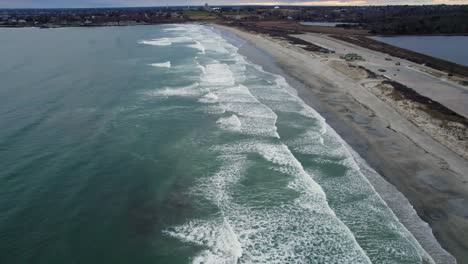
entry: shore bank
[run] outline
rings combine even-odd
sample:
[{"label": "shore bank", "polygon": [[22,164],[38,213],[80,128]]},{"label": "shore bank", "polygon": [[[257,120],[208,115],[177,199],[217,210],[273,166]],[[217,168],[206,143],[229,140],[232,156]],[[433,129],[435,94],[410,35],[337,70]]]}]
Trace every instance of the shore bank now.
[{"label": "shore bank", "polygon": [[[466,203],[468,196],[467,180],[464,174],[468,169],[467,161],[429,136],[391,106],[362,86],[360,82],[344,74],[324,61],[322,57],[316,56],[296,46],[269,37],[252,34],[228,27],[222,27],[249,42],[272,57],[290,78],[291,82],[305,102],[309,104],[326,118],[328,122],[353,149],[373,168],[389,182],[395,186],[410,202],[422,219],[430,224],[433,232],[442,246],[457,258],[459,264],[468,261],[467,251],[468,243],[465,233],[468,229]],[[388,189],[394,187],[390,185],[376,189],[406,227],[413,233],[425,250],[429,252],[437,263],[453,263],[453,259],[423,232],[420,224],[415,225],[410,213],[399,204],[399,200]],[[376,186],[385,186],[381,183],[376,185],[378,179],[368,179]]]},{"label": "shore bank", "polygon": [[357,29],[348,29],[333,27],[311,26],[305,26],[292,21],[243,21],[225,25],[230,26],[232,25],[245,31],[253,32],[261,34],[266,34],[272,36],[277,36],[281,38],[291,38],[291,34],[318,34],[323,36],[327,35],[336,40],[341,40],[352,44],[379,52],[381,52],[403,59],[407,60],[420,65],[426,65],[443,72],[445,78],[457,79],[463,82],[468,75],[468,67],[427,55],[391,45],[369,38],[371,35],[367,30]]}]

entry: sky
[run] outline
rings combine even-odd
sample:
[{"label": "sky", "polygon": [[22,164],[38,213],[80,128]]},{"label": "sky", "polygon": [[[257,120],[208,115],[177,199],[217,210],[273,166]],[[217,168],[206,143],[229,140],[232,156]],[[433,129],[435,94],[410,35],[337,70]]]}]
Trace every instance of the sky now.
[{"label": "sky", "polygon": [[414,4],[418,5],[427,4],[468,4],[468,0],[0,0],[0,8],[52,8],[59,7],[63,8],[82,7],[120,7],[143,6],[150,6],[201,5],[207,3],[211,5],[237,5],[241,4],[268,5],[356,5],[384,5],[407,4]]}]

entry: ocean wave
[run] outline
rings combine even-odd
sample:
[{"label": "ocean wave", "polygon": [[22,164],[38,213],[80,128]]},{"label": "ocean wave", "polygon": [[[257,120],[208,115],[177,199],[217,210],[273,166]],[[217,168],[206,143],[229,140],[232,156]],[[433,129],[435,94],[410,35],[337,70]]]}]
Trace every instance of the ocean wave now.
[{"label": "ocean wave", "polygon": [[[279,142],[248,140],[211,147],[213,151],[220,153],[220,158],[225,164],[218,173],[201,181],[193,190],[193,194],[202,196],[211,201],[219,208],[221,215],[204,220],[192,220],[185,224],[168,229],[165,233],[183,240],[208,248],[193,258],[194,263],[202,262],[229,263],[243,262],[250,263],[265,262],[282,263],[294,260],[298,261],[335,259],[355,263],[369,263],[367,256],[358,245],[349,229],[337,218],[327,204],[326,198],[321,188],[304,169],[286,145]],[[206,108],[216,114],[230,112],[231,116],[218,118],[217,123],[222,129],[250,135],[279,139],[276,124],[277,116],[270,108],[255,97],[247,86],[236,83],[247,78],[236,78],[246,71],[246,61],[235,53],[222,60],[231,64],[219,62],[199,64],[201,71],[200,84],[207,92],[199,97],[199,102],[206,104]],[[259,155],[278,173],[282,174],[282,192],[265,192],[258,190],[266,204],[270,195],[283,197],[274,205],[265,207],[253,208],[246,207],[237,197],[239,180],[246,176],[249,157],[254,154]],[[202,42],[212,50],[224,55],[224,50],[237,51],[228,44],[211,37],[210,43]],[[310,247],[321,249],[310,253]],[[249,193],[243,200],[256,193]],[[331,230],[339,230],[335,233],[327,233]],[[260,200],[260,195],[255,200]]]},{"label": "ocean wave", "polygon": [[156,97],[160,97],[181,96],[198,96],[202,92],[199,88],[198,90],[199,85],[198,83],[194,83],[194,84],[188,86],[178,87],[167,87],[160,89],[152,90],[144,92],[145,96]]},{"label": "ocean wave", "polygon": [[217,95],[211,92],[209,92],[199,99],[199,102],[204,103],[214,103],[218,102],[219,98]]},{"label": "ocean wave", "polygon": [[240,131],[242,125],[240,120],[236,115],[232,115],[229,117],[217,119],[217,123],[221,128],[233,131]]},{"label": "ocean wave", "polygon": [[171,68],[171,62],[169,61],[161,63],[155,63],[149,64],[150,66],[164,68]]},{"label": "ocean wave", "polygon": [[[200,219],[193,219],[184,224],[167,229],[165,233],[184,241],[196,244],[204,248],[194,259],[194,263],[284,263],[288,262],[345,263],[370,263],[370,257],[386,261],[391,259],[412,260],[430,259],[414,238],[396,218],[367,181],[342,140],[328,125],[323,117],[299,98],[296,92],[282,76],[269,73],[249,62],[237,53],[237,49],[204,26],[185,27],[186,32],[203,46],[205,53],[196,58],[200,72],[200,86],[195,94],[207,113],[218,115],[216,123],[224,132],[242,134],[249,139],[215,145],[210,148],[223,164],[217,173],[201,179],[191,192],[193,196],[208,200],[218,208],[219,212]],[[400,245],[374,234],[364,234],[366,221],[362,216],[390,218],[384,223],[372,223],[377,227],[381,227],[394,237]],[[320,168],[332,165],[334,169],[330,173],[340,174],[326,185],[320,172],[306,164],[312,164]],[[326,187],[333,199],[343,199],[341,206],[331,206],[319,181]],[[290,137],[280,138],[278,131],[280,124],[283,129],[292,130]],[[355,204],[350,187],[363,193]],[[259,169],[260,164],[269,164]],[[252,68],[258,70],[254,74]]]},{"label": "ocean wave", "polygon": [[203,68],[203,74],[201,78],[201,80],[202,84],[207,85],[234,85],[235,83],[234,77],[232,72],[227,64],[213,63],[214,64],[210,64],[203,66],[199,66]]},{"label": "ocean wave", "polygon": [[[320,167],[329,164],[335,167],[342,165],[346,167],[343,177],[328,177],[326,182],[323,177],[319,177],[321,186],[326,189],[331,199],[338,199],[342,202],[334,208],[341,220],[360,238],[364,237],[367,239],[358,239],[370,258],[377,262],[396,261],[424,261],[428,263],[433,263],[432,259],[413,236],[392,212],[364,175],[346,143],[326,122],[324,118],[312,108],[306,104],[297,96],[297,92],[292,89],[283,77],[276,75],[275,84],[296,100],[284,100],[284,94],[275,98],[276,90],[269,91],[272,96],[263,97],[267,105],[271,105],[275,111],[299,114],[305,118],[296,120],[303,124],[301,128],[304,132],[300,135],[286,141],[286,145],[290,146],[295,153],[307,155],[301,159],[309,162],[313,161],[313,169],[307,169],[307,173],[321,175]],[[317,120],[320,128],[317,132],[316,124],[307,127],[307,119]],[[359,203],[351,203],[355,196],[361,196]],[[385,238],[385,233],[392,234],[393,238],[389,240]],[[387,220],[385,223],[379,222],[383,214]],[[367,229],[374,230],[374,233],[366,233]],[[336,189],[337,184],[342,187]],[[260,71],[265,72],[260,67]]]},{"label": "ocean wave", "polygon": [[193,48],[199,50],[199,51],[201,54],[205,54],[206,53],[206,49],[204,45],[199,41],[195,41],[195,43],[193,44],[188,45],[188,47]]},{"label": "ocean wave", "polygon": [[[203,180],[193,189],[193,193],[207,198],[220,208],[222,215],[208,220],[194,220],[166,231],[167,234],[188,242],[194,243],[207,248],[194,258],[193,263],[207,262],[220,263],[264,263],[309,262],[313,260],[321,262],[363,263],[371,263],[354,239],[349,229],[339,221],[328,206],[324,195],[319,186],[312,181],[309,175],[299,176],[305,173],[285,145],[262,142],[250,141],[216,147],[216,151],[222,153],[220,157],[225,163],[221,170],[214,175]],[[247,158],[250,153],[257,153],[277,166],[287,168],[288,176],[283,176],[285,182],[282,188],[298,188],[299,197],[295,199],[284,199],[274,200],[275,196],[282,195],[286,190],[276,193],[267,190],[262,196],[262,189],[251,192],[239,189],[238,182],[244,178],[251,164]],[[257,203],[263,201],[262,206],[248,207],[241,201],[247,199],[255,199]],[[245,193],[243,197],[238,196],[239,192]],[[298,195],[291,193],[292,198]],[[305,191],[304,186],[310,187]]]},{"label": "ocean wave", "polygon": [[142,40],[137,43],[141,44],[157,46],[169,46],[173,44],[174,43],[188,43],[193,42],[193,39],[189,37],[175,37],[169,38],[160,38],[148,40]]},{"label": "ocean wave", "polygon": [[188,28],[185,26],[174,26],[176,27],[172,27],[163,29],[165,31],[186,31]]},{"label": "ocean wave", "polygon": [[141,44],[157,46],[167,46],[172,45],[172,43],[168,38],[164,38],[162,39],[158,39],[146,40],[142,40],[137,43]]},{"label": "ocean wave", "polygon": [[234,113],[242,125],[239,129],[239,131],[245,134],[252,135],[265,136],[279,138],[275,124],[277,117],[273,111],[261,103],[252,95],[247,87],[242,85],[239,85],[231,87],[218,87],[201,98],[200,97],[199,102],[213,104],[206,108],[209,112],[218,113],[226,113],[224,112]]}]

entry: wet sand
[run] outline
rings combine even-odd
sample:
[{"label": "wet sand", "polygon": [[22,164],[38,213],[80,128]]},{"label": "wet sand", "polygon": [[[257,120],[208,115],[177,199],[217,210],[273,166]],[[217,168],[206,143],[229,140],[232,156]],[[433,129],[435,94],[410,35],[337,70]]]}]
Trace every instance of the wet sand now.
[{"label": "wet sand", "polygon": [[[256,58],[260,61],[254,61],[269,70],[286,76],[291,85],[297,89],[301,98],[319,112],[338,133],[365,161],[370,167],[362,166],[364,171],[376,190],[408,229],[413,233],[423,247],[437,263],[454,263],[454,259],[434,240],[429,228],[425,222],[429,224],[440,245],[456,257],[459,263],[468,263],[468,165],[467,161],[425,133],[406,118],[401,115],[390,105],[381,100],[355,80],[326,63],[321,58],[290,44],[264,36],[244,32],[233,28],[223,27],[259,49],[241,49],[242,53],[250,59]],[[417,213],[411,207],[405,205],[405,201],[409,201]],[[274,59],[270,62],[266,61],[268,56]],[[264,51],[265,55],[263,59],[259,59]],[[274,64],[278,65],[280,69],[275,68]]]}]

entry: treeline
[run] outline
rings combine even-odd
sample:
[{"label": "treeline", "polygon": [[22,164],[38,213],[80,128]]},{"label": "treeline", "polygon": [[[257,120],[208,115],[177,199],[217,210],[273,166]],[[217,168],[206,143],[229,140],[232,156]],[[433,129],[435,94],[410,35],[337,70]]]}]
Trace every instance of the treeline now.
[{"label": "treeline", "polygon": [[368,29],[371,33],[380,34],[468,34],[468,5],[441,5],[403,6],[345,6],[341,7],[331,6],[310,7],[290,6],[280,6],[279,8],[261,7],[221,8],[221,15],[232,14],[242,15],[242,20],[283,20],[302,21],[325,22],[347,22],[356,23],[353,25],[339,25],[342,27],[350,27]]},{"label": "treeline", "polygon": [[370,33],[387,35],[422,34],[468,34],[468,6],[443,6],[424,7],[426,6],[416,7],[407,7],[403,8],[399,7],[384,9],[381,16],[370,17],[366,17],[360,22],[364,22],[364,28],[370,30]]},{"label": "treeline", "polygon": [[103,25],[109,25],[148,24],[155,24],[159,23],[183,21],[184,19],[183,14],[184,10],[180,8],[102,8],[85,8],[83,9],[22,9],[0,10],[0,26],[17,26],[21,27],[32,26],[81,26],[86,25],[90,26]]},{"label": "treeline", "polygon": [[349,27],[364,28],[375,34],[468,34],[468,5],[425,5],[421,6],[371,6],[349,7],[323,7],[293,8],[281,10],[280,17],[283,19],[287,18],[299,21],[348,22],[357,23],[354,25],[340,25],[343,27]]}]

